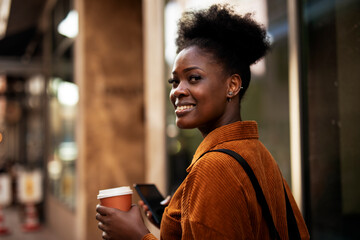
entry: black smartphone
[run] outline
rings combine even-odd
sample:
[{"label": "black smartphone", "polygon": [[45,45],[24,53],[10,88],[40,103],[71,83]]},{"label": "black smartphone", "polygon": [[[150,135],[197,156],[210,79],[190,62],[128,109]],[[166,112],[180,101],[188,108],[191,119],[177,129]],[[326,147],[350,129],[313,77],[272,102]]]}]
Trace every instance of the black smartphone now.
[{"label": "black smartphone", "polygon": [[160,202],[164,200],[164,198],[154,184],[134,184],[134,187],[140,197],[149,208],[152,214],[154,221],[159,225],[160,225],[163,213],[166,206],[160,204]]}]

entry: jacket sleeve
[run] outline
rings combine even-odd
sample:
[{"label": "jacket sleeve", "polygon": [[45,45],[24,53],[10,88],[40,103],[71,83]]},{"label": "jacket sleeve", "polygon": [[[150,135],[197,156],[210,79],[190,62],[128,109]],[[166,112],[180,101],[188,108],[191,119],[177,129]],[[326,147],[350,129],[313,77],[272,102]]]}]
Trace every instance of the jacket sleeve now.
[{"label": "jacket sleeve", "polygon": [[143,240],[157,240],[157,239],[153,234],[149,233],[145,235],[142,239]]},{"label": "jacket sleeve", "polygon": [[310,236],[307,227],[300,211],[298,207],[290,189],[290,188],[284,178],[284,183],[287,194],[293,211],[294,213],[300,234],[301,239],[304,240],[309,240],[310,238]]},{"label": "jacket sleeve", "polygon": [[215,240],[228,240],[229,238],[222,233],[217,231],[216,229],[206,226],[200,222],[192,221],[188,219],[186,219],[183,223],[183,230],[182,239],[190,240],[194,239],[199,240],[206,239],[206,240],[210,239]]}]

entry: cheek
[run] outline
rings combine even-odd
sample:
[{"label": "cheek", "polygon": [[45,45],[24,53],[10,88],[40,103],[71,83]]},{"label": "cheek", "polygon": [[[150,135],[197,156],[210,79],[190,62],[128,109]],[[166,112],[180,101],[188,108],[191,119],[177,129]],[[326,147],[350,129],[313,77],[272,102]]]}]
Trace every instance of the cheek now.
[{"label": "cheek", "polygon": [[174,97],[174,91],[172,88],[169,93],[169,97],[170,101],[173,101]]},{"label": "cheek", "polygon": [[226,106],[226,96],[222,91],[220,86],[216,88],[207,89],[206,92],[200,92],[199,91],[198,96],[202,95],[198,99],[198,100],[202,107],[201,110],[208,115],[217,115],[218,113],[223,111],[225,106]]},{"label": "cheek", "polygon": [[222,90],[222,86],[218,85],[216,86],[207,86],[200,89],[197,89],[197,91],[193,91],[193,96],[203,103],[204,104],[208,105],[209,104],[213,104],[217,102],[221,102],[223,98],[226,98],[226,96],[223,92]]},{"label": "cheek", "polygon": [[174,90],[172,89],[169,94],[169,98],[170,102],[174,103],[175,101]]}]

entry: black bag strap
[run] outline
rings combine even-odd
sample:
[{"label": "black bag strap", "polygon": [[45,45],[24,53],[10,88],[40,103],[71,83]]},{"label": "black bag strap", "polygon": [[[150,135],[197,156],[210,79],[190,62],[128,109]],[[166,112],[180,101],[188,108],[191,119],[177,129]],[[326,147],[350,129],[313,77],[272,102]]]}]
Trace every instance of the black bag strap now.
[{"label": "black bag strap", "polygon": [[[204,153],[198,158],[200,158],[204,155],[209,152],[221,152],[229,155],[236,159],[243,168],[247,174],[254,188],[256,195],[258,201],[260,205],[265,219],[268,225],[270,235],[272,239],[280,240],[279,234],[276,228],[267,203],[264,195],[260,185],[254,173],[249,165],[243,157],[237,153],[231,150],[227,149],[214,149],[216,150],[211,150]],[[300,235],[295,217],[290,203],[287,194],[286,190],[284,185],[284,190],[286,202],[287,217],[288,225],[288,232],[290,240],[296,239],[296,240],[300,239]]]},{"label": "black bag strap", "polygon": [[294,213],[291,205],[286,191],[285,186],[284,187],[285,196],[286,202],[287,220],[288,231],[288,235],[290,240],[299,240],[301,239],[300,234]]}]

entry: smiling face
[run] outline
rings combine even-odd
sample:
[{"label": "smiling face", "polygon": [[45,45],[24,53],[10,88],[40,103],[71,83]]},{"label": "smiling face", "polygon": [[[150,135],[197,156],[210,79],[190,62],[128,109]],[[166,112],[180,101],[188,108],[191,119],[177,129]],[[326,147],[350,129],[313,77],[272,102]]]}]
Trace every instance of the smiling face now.
[{"label": "smiling face", "polygon": [[170,93],[170,99],[175,108],[176,119],[176,123],[179,128],[198,128],[204,136],[216,128],[234,121],[233,114],[229,114],[229,105],[227,101],[228,91],[228,85],[230,78],[224,73],[222,65],[216,62],[213,55],[195,46],[190,46],[179,53],[175,60],[172,73],[172,77],[169,81],[172,85],[172,89]]}]

